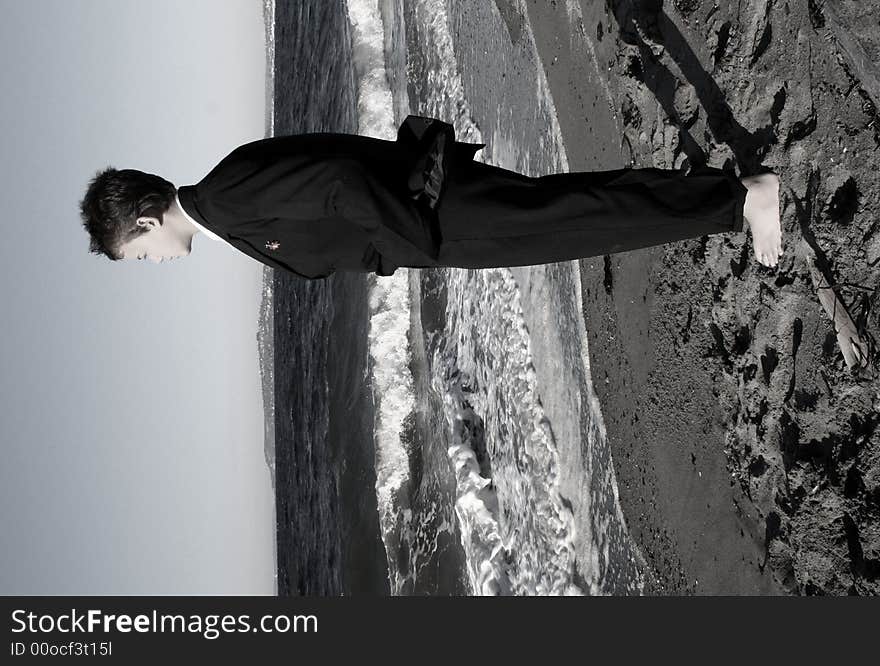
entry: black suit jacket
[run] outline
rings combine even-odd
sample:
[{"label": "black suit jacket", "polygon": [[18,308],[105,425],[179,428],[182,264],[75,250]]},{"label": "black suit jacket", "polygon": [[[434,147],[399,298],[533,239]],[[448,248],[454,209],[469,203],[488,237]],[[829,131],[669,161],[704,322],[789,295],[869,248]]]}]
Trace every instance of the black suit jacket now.
[{"label": "black suit jacket", "polygon": [[227,156],[197,184],[178,188],[180,204],[195,220],[259,262],[311,279],[325,278],[337,269],[391,275],[398,266],[435,266],[441,241],[436,213],[450,172],[486,144],[456,142],[452,125],[432,118],[408,116],[399,128],[396,142],[350,134],[316,133],[268,138],[242,145]]}]

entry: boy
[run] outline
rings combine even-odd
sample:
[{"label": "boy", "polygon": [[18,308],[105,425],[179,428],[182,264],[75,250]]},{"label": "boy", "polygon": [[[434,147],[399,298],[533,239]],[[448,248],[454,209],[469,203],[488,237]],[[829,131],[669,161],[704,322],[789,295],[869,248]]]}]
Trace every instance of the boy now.
[{"label": "boy", "polygon": [[722,170],[704,166],[683,172],[650,168],[552,174],[534,178],[473,160],[474,153],[485,145],[456,142],[452,126],[437,119],[409,116],[400,127],[396,142],[349,134],[317,133],[268,138],[243,145],[228,155],[199,183],[178,188],[161,177],[134,170],[106,169],[94,177],[80,206],[83,224],[91,237],[90,251],[114,260],[147,258],[157,262],[190,254],[193,236],[200,231],[213,240],[223,241],[264,264],[310,279],[324,278],[339,270],[392,275],[398,266],[479,268],[542,264],[626,251],[710,234],[741,231],[748,220],[756,258],[765,266],[775,266],[782,251],[777,176],[771,173],[739,179]]}]

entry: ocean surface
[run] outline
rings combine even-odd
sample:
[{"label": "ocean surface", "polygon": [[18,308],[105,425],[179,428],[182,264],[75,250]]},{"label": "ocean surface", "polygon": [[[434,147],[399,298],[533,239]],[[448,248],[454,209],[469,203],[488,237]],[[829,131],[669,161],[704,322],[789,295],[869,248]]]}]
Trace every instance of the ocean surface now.
[{"label": "ocean surface", "polygon": [[[277,590],[280,595],[416,594],[421,595],[640,594],[645,564],[628,533],[618,501],[614,470],[590,376],[577,262],[511,269],[398,269],[393,277],[338,273],[328,280],[309,281],[266,268],[259,337],[266,415],[266,456],[276,488]],[[514,0],[327,0],[265,1],[270,110],[266,135],[320,131],[347,132],[394,140],[399,123],[410,113],[440,118],[454,125],[458,139],[488,144],[475,158],[534,176],[569,169],[553,101],[534,48],[524,2]],[[511,23],[500,20],[499,9],[517,9],[524,20],[511,35]],[[553,382],[540,382],[537,369],[552,369]],[[577,2],[567,1],[568,12],[578,12]]]}]

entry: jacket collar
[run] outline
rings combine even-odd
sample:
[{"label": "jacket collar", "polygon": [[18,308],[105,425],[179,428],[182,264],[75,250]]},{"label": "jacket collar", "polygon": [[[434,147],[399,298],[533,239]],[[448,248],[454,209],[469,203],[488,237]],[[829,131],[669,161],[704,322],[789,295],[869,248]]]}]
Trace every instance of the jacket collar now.
[{"label": "jacket collar", "polygon": [[217,241],[222,240],[228,241],[228,235],[223,230],[216,228],[212,229],[212,225],[205,218],[201,213],[197,205],[196,200],[195,186],[189,185],[178,188],[176,198],[178,204],[184,214],[197,229],[213,240]]}]

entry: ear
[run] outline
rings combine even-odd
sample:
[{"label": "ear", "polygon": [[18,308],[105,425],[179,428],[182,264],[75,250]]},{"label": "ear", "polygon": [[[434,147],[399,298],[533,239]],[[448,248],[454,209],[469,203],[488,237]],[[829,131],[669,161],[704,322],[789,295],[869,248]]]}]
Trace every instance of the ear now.
[{"label": "ear", "polygon": [[142,227],[152,226],[154,227],[159,225],[161,223],[157,218],[148,216],[142,216],[138,217],[136,222],[138,226],[144,226]]}]

